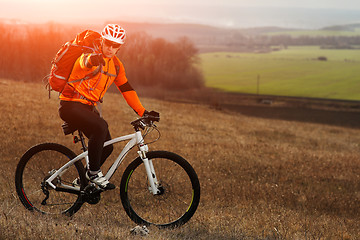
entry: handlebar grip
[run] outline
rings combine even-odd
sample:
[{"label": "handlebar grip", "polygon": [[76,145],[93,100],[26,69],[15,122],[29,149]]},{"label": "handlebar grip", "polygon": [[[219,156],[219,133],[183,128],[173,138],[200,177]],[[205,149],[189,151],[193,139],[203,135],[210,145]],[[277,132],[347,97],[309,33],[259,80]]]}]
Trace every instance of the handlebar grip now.
[{"label": "handlebar grip", "polygon": [[159,122],[160,121],[160,117],[158,116],[149,116],[148,119],[152,121],[156,121]]},{"label": "handlebar grip", "polygon": [[159,122],[160,120],[160,115],[159,113],[154,111],[148,112],[146,111],[143,116],[143,118],[151,121],[155,121]]}]

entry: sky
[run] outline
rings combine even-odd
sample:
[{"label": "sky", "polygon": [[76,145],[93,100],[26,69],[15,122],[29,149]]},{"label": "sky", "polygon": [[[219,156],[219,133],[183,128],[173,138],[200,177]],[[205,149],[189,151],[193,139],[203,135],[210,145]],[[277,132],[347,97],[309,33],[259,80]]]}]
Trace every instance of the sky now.
[{"label": "sky", "polygon": [[87,23],[104,22],[114,20],[135,21],[142,22],[146,21],[165,22],[178,22],[197,23],[229,27],[250,27],[264,25],[280,25],[284,27],[292,25],[302,27],[311,26],[311,21],[317,21],[318,25],[332,24],[331,20],[337,20],[350,23],[356,21],[360,22],[360,0],[354,0],[250,0],[137,0],[107,0],[103,1],[93,0],[0,0],[0,19],[15,19],[30,22],[40,23],[48,22]]}]

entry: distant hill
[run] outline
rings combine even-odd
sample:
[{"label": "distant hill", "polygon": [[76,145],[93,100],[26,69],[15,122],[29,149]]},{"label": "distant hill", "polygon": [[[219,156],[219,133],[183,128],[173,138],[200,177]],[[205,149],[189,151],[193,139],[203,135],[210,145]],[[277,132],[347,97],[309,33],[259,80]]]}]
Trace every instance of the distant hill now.
[{"label": "distant hill", "polygon": [[[170,41],[175,41],[185,36],[192,40],[201,51],[228,51],[235,50],[231,43],[238,43],[243,38],[251,36],[267,34],[273,32],[283,32],[296,31],[296,29],[292,29],[276,27],[261,27],[241,29],[233,28],[217,27],[199,24],[177,24],[163,23],[165,24],[157,23],[144,23],[122,22],[122,24],[129,34],[136,32],[145,32],[155,38],[163,38]],[[239,46],[235,47],[239,49]]]},{"label": "distant hill", "polygon": [[[274,26],[270,26],[246,28],[239,28],[217,27],[203,24],[183,23],[170,23],[133,22],[117,20],[126,30],[129,37],[136,32],[144,32],[155,38],[163,38],[169,41],[175,41],[184,36],[192,40],[200,52],[217,51],[244,51],[242,44],[249,38],[261,35],[286,35],[294,37],[306,35],[313,36],[323,36],[327,34],[333,34],[337,36],[347,34],[351,36],[356,35],[360,35],[360,23],[349,24],[345,25],[335,25],[318,29],[305,29],[287,28]],[[76,25],[51,23],[47,23],[42,25],[46,27],[48,24],[63,25],[64,27],[71,28],[73,32],[75,32],[86,29],[93,29],[99,31],[103,28],[104,23],[93,25],[78,24]],[[7,25],[11,24],[11,25],[19,27],[26,27],[31,24],[15,20],[0,19],[0,23]]]},{"label": "distant hill", "polygon": [[143,31],[154,37],[160,37],[165,38],[169,40],[176,40],[180,37],[189,36],[193,39],[201,39],[211,37],[220,37],[228,36],[235,33],[241,32],[241,29],[229,29],[198,24],[185,24],[177,23],[173,24],[165,23],[167,24],[153,23],[142,23],[126,22],[122,22],[122,25],[129,33]]},{"label": "distant hill", "polygon": [[[192,40],[197,47],[201,52],[222,51],[253,51],[249,45],[252,41],[248,38],[256,38],[261,35],[274,36],[283,36],[298,37],[307,36],[311,37],[354,36],[360,35],[360,23],[356,24],[341,25],[331,26],[319,29],[307,29],[285,28],[273,26],[246,28],[241,29],[237,28],[230,28],[209,26],[207,25],[196,24],[146,23],[123,22],[122,24],[127,30],[129,35],[134,32],[145,32],[155,38],[163,38],[170,41],[175,41],[180,38],[185,36]],[[264,49],[260,49],[260,51],[264,51]],[[320,45],[322,43],[316,43]]]},{"label": "distant hill", "polygon": [[170,41],[175,41],[182,37],[187,37],[193,41],[194,43],[201,51],[205,49],[205,52],[209,47],[213,50],[222,50],[226,48],[222,47],[230,41],[228,40],[245,33],[240,29],[232,29],[216,27],[206,25],[196,24],[173,24],[165,23],[167,24],[155,23],[142,23],[126,22],[122,22],[122,26],[127,30],[129,36],[135,32],[145,32],[155,38],[163,38]]},{"label": "distant hill", "polygon": [[321,30],[338,31],[347,31],[356,32],[360,32],[360,23],[354,23],[356,24],[339,25],[331,26],[322,28]]}]

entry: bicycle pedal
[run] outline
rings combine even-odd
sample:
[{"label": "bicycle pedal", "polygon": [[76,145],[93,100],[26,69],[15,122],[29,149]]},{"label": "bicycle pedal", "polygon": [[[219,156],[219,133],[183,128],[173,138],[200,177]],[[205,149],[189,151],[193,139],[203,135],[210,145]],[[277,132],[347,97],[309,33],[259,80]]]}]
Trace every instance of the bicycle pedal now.
[{"label": "bicycle pedal", "polygon": [[90,194],[100,193],[104,191],[104,189],[103,189],[96,184],[94,183],[89,183],[88,186],[87,185],[84,189],[84,191]]}]

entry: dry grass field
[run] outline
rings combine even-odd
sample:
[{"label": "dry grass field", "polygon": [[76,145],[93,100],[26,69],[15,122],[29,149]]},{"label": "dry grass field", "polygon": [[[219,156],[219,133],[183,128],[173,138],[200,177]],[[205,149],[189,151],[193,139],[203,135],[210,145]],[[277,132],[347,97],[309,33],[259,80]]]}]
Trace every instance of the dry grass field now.
[{"label": "dry grass field", "polygon": [[[336,124],[328,124],[325,117],[323,122],[311,122],[312,116],[302,115],[299,122],[295,118],[283,120],[274,118],[265,118],[258,112],[256,117],[249,114],[212,109],[207,106],[163,101],[146,98],[141,98],[146,108],[161,112],[161,120],[158,125],[163,137],[156,143],[148,147],[152,149],[173,151],[185,157],[194,167],[198,174],[202,189],[202,194],[199,207],[193,218],[183,227],[173,230],[160,230],[150,227],[150,233],[147,237],[131,236],[129,230],[136,225],[129,220],[122,207],[119,195],[119,188],[113,191],[105,192],[99,204],[91,205],[86,204],[71,218],[63,216],[53,217],[30,212],[23,207],[16,195],[14,184],[15,169],[21,155],[31,146],[43,142],[58,142],[67,146],[79,153],[79,146],[73,144],[70,136],[63,136],[60,126],[62,122],[57,113],[58,101],[54,93],[49,101],[44,87],[39,84],[0,80],[0,119],[1,123],[0,140],[1,165],[0,180],[0,239],[220,239],[360,239],[360,128],[341,123],[342,113],[338,112]],[[128,122],[137,118],[119,94],[107,93],[103,108],[104,118],[108,121],[113,137],[129,133],[133,130]],[[112,181],[118,186],[125,166],[121,166]],[[264,113],[280,110],[275,106],[268,106]]]}]

